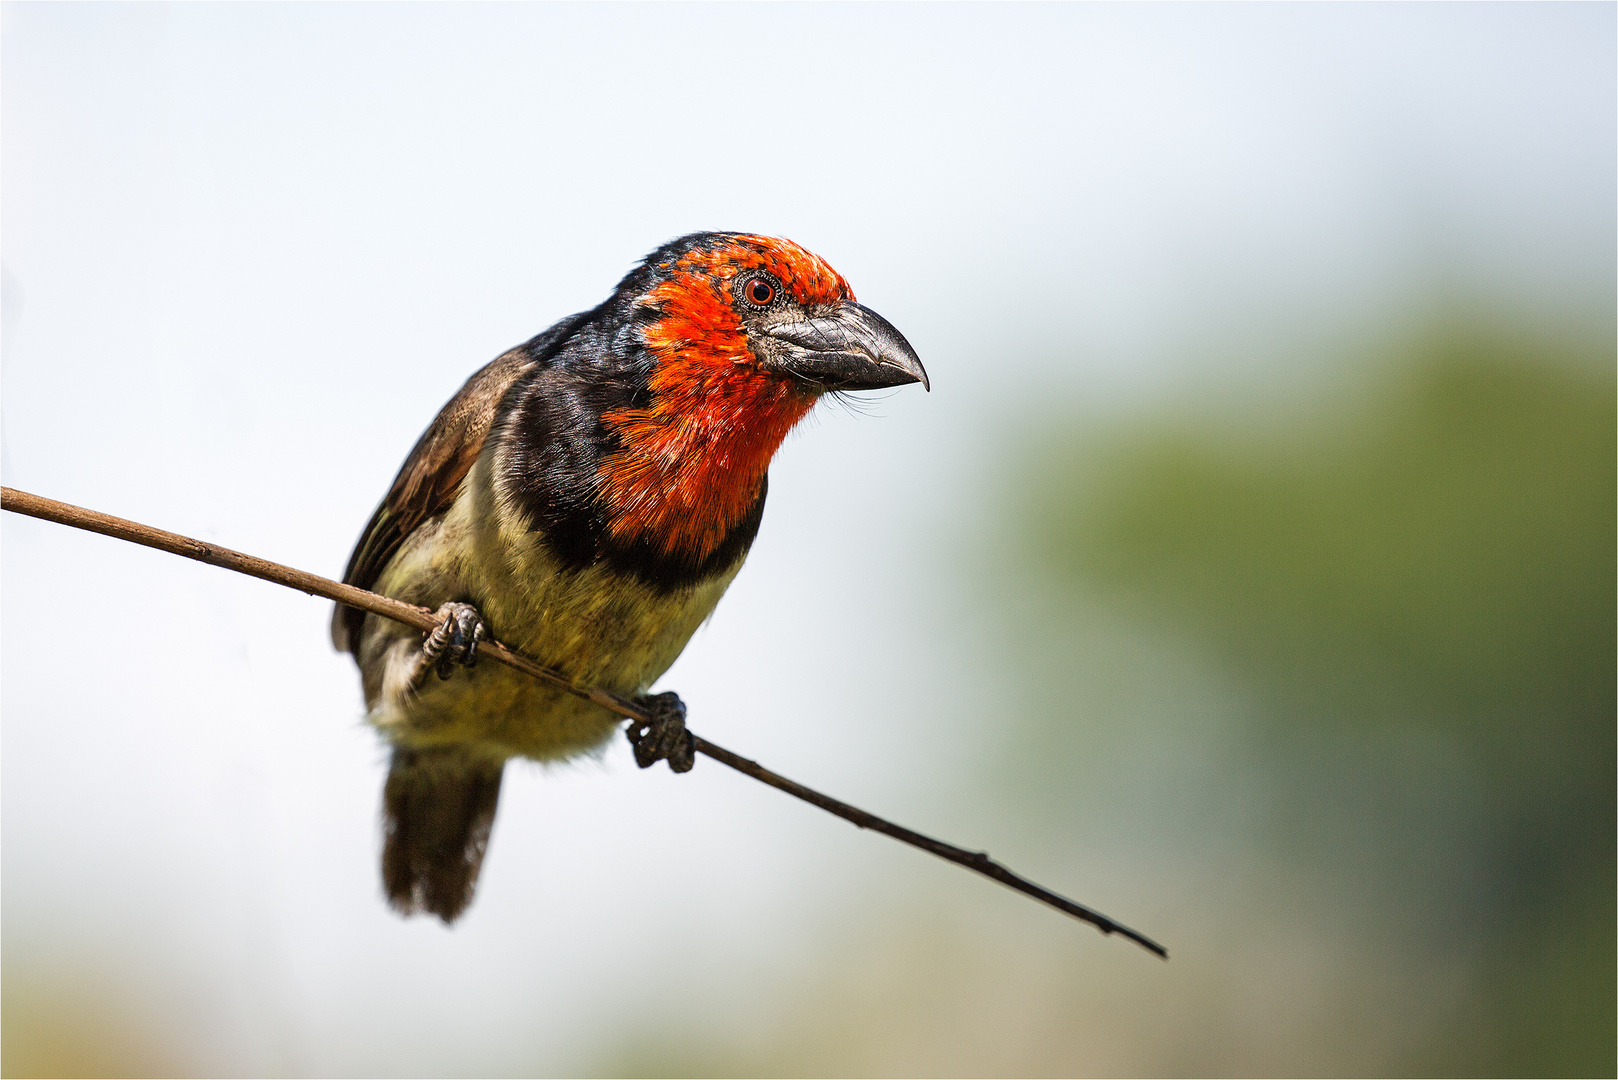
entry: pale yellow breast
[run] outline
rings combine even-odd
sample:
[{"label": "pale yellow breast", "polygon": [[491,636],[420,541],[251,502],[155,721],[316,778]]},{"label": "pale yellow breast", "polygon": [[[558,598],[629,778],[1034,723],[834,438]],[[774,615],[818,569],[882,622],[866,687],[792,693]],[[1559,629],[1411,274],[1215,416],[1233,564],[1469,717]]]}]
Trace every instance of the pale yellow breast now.
[{"label": "pale yellow breast", "polygon": [[[717,603],[741,565],[700,585],[665,593],[600,567],[566,573],[516,515],[499,506],[485,453],[445,517],[414,532],[377,580],[379,591],[431,608],[451,599],[477,603],[494,637],[579,681],[630,697],[643,692],[670,666]],[[394,740],[417,745],[478,744],[496,754],[551,760],[594,748],[610,735],[620,719],[595,705],[550,688],[490,660],[442,681],[431,675],[416,695],[390,702],[382,692],[387,664],[408,662],[421,635],[410,629],[368,616],[359,653],[372,720]]]}]

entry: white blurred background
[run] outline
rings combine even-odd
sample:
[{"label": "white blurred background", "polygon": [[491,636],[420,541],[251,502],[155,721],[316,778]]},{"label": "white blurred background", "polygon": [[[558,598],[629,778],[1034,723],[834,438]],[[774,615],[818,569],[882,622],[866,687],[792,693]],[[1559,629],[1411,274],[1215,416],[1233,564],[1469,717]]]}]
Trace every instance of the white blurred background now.
[{"label": "white blurred background", "polygon": [[[731,592],[661,685],[683,693],[698,733],[830,793],[1004,862],[1167,943],[1168,965],[944,864],[857,830],[705,761],[689,776],[637,771],[619,740],[596,762],[510,769],[477,903],[457,927],[395,918],[379,896],[377,808],[385,754],[364,724],[354,666],[329,647],[326,602],[197,564],[8,514],[3,521],[3,852],[6,1074],[1119,1073],[1447,1071],[1426,1039],[1461,1010],[1476,963],[1466,949],[1410,953],[1363,929],[1370,898],[1299,884],[1257,821],[1273,799],[1244,731],[1242,687],[1195,647],[1103,605],[1084,606],[1060,637],[1027,631],[1006,493],[1027,482],[1026,440],[1195,407],[1260,419],[1358,387],[1359,358],[1445,314],[1507,311],[1517,323],[1610,338],[1614,280],[1614,9],[1611,5],[1089,6],[6,4],[3,9],[3,482],[333,576],[417,434],[471,371],[565,315],[596,304],[643,253],[689,230],[737,229],[789,236],[825,257],[916,346],[934,380],[853,410],[823,406],[778,456],[761,538]],[[1059,751],[1014,738],[1015,651],[1046,648],[1057,673],[1046,718],[1076,733]],[[1404,762],[1447,753],[1419,733]],[[1436,769],[1464,794],[1467,769]],[[1018,779],[1054,767],[1064,783]]]}]

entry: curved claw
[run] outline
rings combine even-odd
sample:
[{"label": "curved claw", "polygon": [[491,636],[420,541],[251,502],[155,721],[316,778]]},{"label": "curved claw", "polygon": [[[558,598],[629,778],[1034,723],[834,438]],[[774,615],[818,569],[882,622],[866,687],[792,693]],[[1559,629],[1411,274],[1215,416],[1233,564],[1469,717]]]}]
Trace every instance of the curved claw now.
[{"label": "curved claw", "polygon": [[477,655],[477,644],[487,636],[486,626],[474,605],[457,602],[448,602],[440,606],[436,613],[442,621],[424,640],[422,646],[422,663],[434,667],[440,679],[446,680],[452,677],[456,664],[469,668],[475,666]]},{"label": "curved claw", "polygon": [[650,767],[660,760],[667,760],[672,771],[678,773],[690,771],[695,762],[695,738],[685,727],[686,707],[675,692],[640,697],[635,701],[650,714],[651,720],[632,719],[625,733],[634,749],[635,762],[642,769]]}]

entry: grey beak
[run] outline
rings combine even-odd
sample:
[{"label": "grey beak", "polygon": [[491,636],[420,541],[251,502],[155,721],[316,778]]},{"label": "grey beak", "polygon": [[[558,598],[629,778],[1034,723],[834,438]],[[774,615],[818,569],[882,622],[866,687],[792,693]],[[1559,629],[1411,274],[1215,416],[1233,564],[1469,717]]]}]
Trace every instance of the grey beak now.
[{"label": "grey beak", "polygon": [[780,326],[768,332],[780,345],[776,361],[780,369],[829,390],[859,390],[884,388],[919,382],[930,390],[928,377],[919,359],[902,334],[881,316],[862,305],[846,301],[832,314]]}]

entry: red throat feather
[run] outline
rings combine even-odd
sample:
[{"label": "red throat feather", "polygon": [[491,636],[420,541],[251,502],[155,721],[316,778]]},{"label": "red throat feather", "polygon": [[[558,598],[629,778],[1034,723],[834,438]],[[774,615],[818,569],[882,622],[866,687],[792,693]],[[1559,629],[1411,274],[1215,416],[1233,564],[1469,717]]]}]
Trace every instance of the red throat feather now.
[{"label": "red throat feather", "polygon": [[790,429],[810,411],[817,396],[785,376],[762,369],[751,350],[732,295],[732,283],[743,270],[764,269],[802,304],[826,304],[854,298],[845,281],[825,261],[787,240],[743,235],[714,250],[698,248],[658,268],[668,275],[637,302],[660,313],[643,334],[655,362],[650,378],[651,402],[649,408],[613,410],[603,420],[619,434],[622,449],[604,461],[597,476],[616,540],[649,542],[662,553],[700,560],[713,552],[754,506],[771,459]]}]

